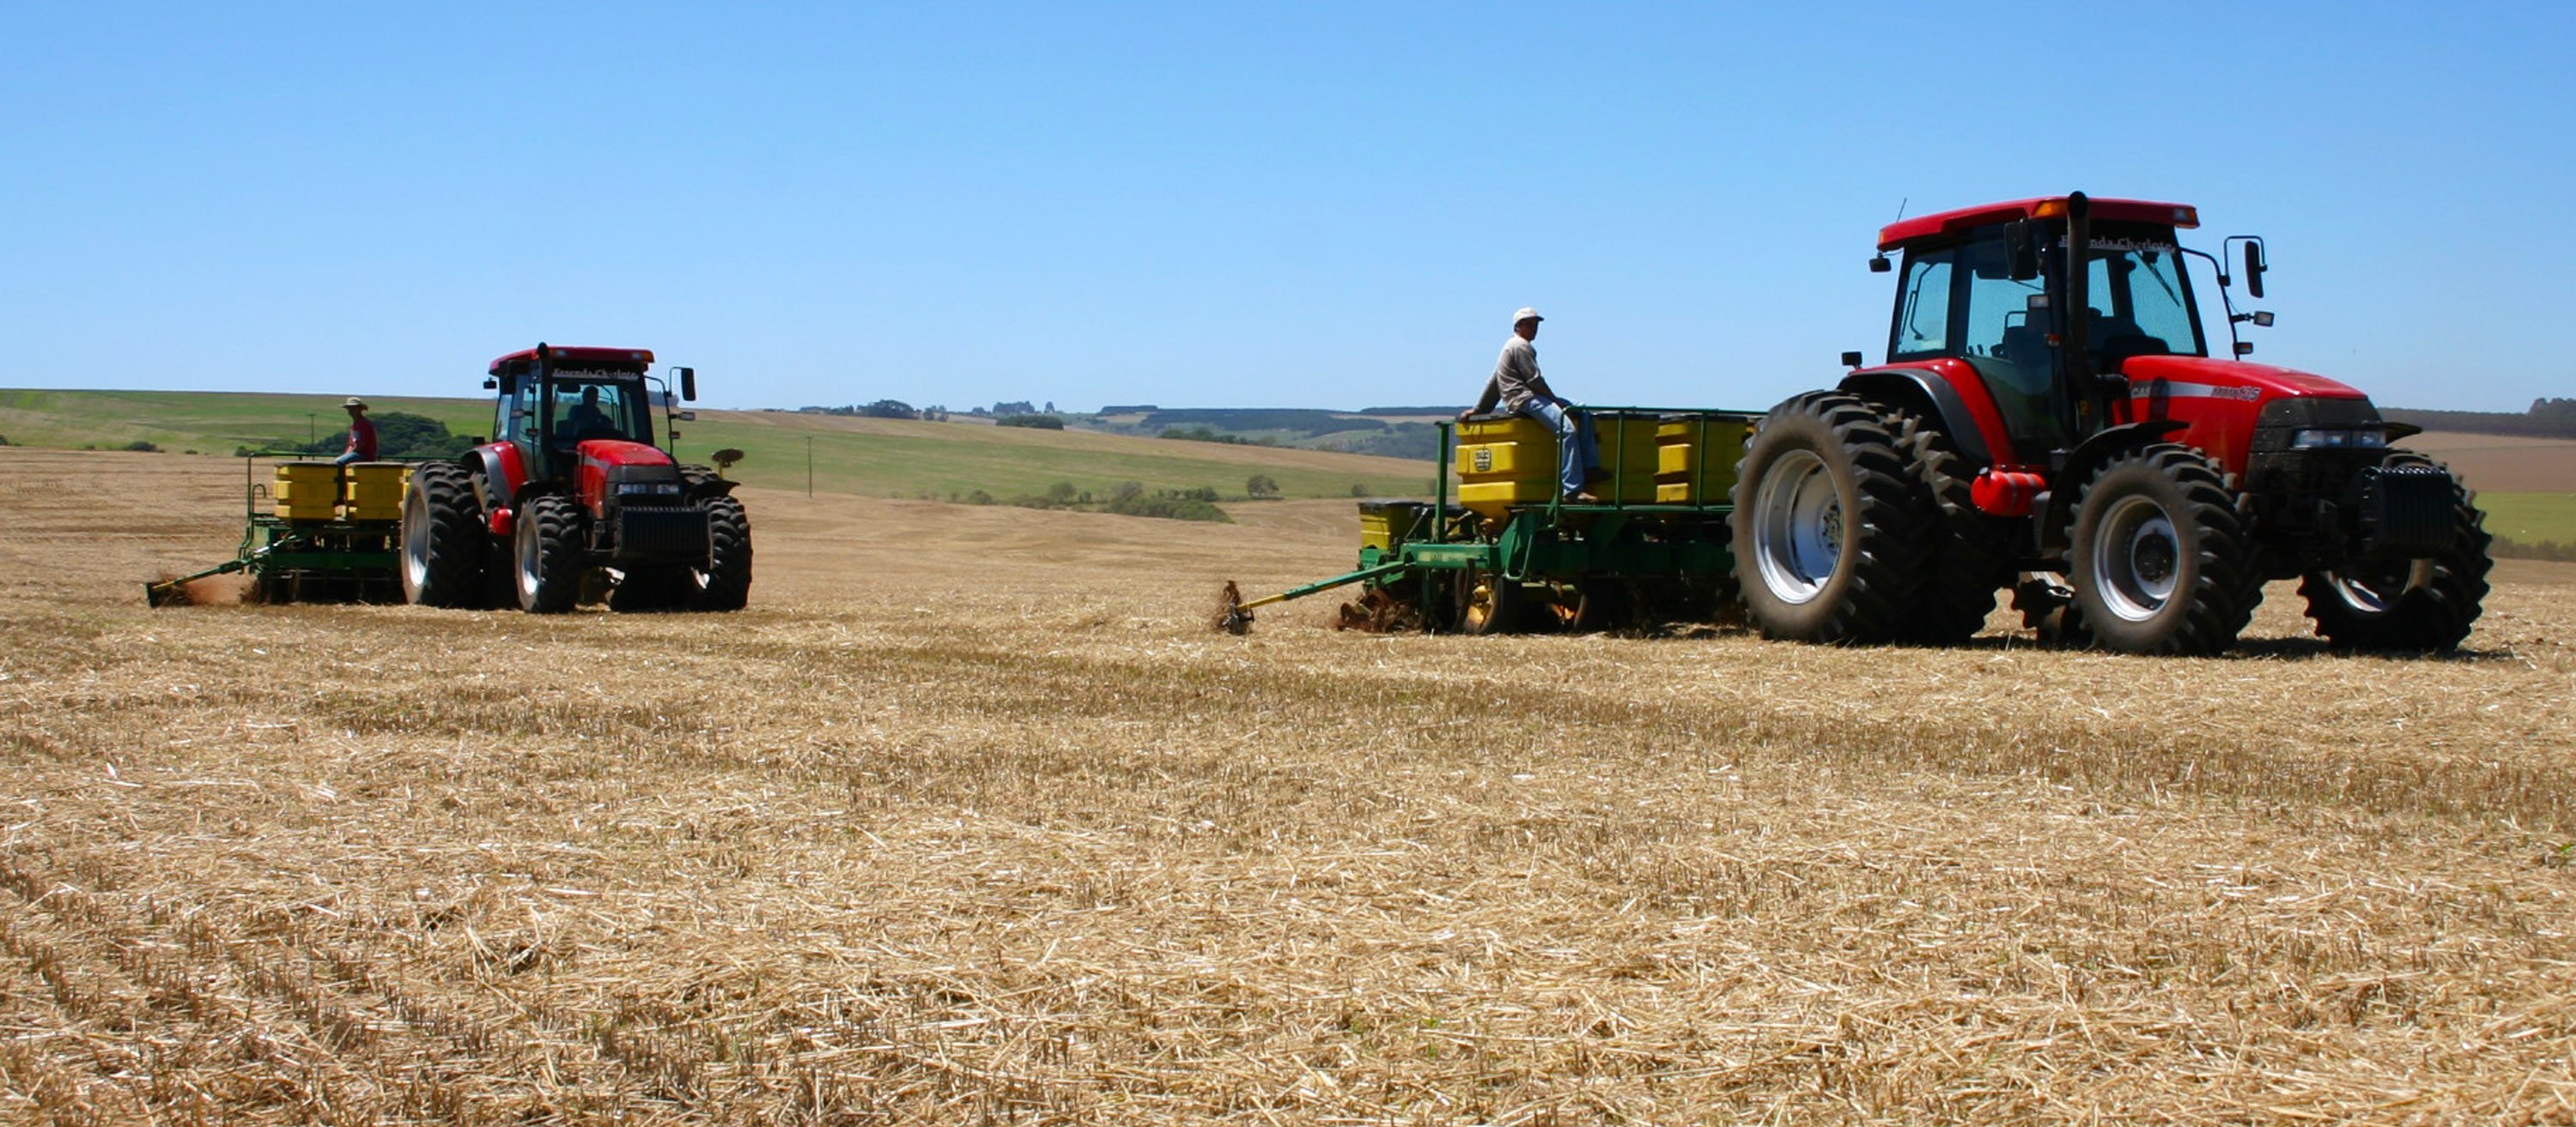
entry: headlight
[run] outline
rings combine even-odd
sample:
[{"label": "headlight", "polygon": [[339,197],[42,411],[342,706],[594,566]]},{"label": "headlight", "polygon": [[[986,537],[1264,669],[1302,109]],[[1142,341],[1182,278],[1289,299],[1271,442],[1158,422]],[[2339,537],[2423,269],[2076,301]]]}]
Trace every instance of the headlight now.
[{"label": "headlight", "polygon": [[2292,449],[2384,448],[2388,442],[2384,430],[2377,428],[2356,429],[2303,429],[2295,432],[2290,445]]}]

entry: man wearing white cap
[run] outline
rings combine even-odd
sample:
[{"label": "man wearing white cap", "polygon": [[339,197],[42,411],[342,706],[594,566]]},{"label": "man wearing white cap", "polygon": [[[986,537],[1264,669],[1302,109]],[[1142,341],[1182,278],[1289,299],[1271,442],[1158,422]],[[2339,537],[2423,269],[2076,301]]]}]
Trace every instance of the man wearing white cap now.
[{"label": "man wearing white cap", "polygon": [[1600,499],[1589,491],[1588,484],[1601,478],[1596,440],[1589,422],[1567,401],[1555,395],[1540,372],[1533,341],[1543,317],[1533,308],[1523,307],[1514,314],[1513,336],[1504,345],[1496,368],[1475,406],[1461,413],[1460,420],[1494,410],[1498,403],[1505,412],[1528,416],[1548,426],[1557,436],[1561,487],[1566,501],[1580,503],[1597,503]]},{"label": "man wearing white cap", "polygon": [[368,406],[361,398],[349,397],[343,402],[350,419],[346,451],[335,460],[335,464],[346,465],[356,462],[371,462],[377,460],[378,444],[376,429],[366,415]]}]

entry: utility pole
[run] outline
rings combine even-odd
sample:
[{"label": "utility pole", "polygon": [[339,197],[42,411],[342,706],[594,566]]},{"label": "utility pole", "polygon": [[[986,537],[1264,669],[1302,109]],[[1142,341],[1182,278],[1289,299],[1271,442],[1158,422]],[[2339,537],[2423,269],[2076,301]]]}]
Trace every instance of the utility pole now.
[{"label": "utility pole", "polygon": [[813,436],[809,434],[806,438],[806,457],[808,476],[808,495],[810,499],[814,494]]},{"label": "utility pole", "polygon": [[318,412],[308,412],[308,447],[318,442]]}]

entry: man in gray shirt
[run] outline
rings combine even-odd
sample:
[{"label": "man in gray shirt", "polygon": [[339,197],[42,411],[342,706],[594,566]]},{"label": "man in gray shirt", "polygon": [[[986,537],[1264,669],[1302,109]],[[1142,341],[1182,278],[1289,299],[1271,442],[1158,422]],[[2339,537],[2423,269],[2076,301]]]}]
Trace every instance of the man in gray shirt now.
[{"label": "man in gray shirt", "polygon": [[1561,486],[1566,502],[1597,503],[1600,499],[1589,491],[1588,484],[1601,478],[1596,439],[1588,420],[1567,401],[1555,395],[1540,372],[1533,341],[1543,318],[1532,308],[1523,307],[1514,314],[1513,336],[1504,345],[1496,368],[1474,407],[1460,414],[1461,420],[1494,410],[1498,403],[1505,412],[1527,416],[1547,425],[1557,437]]}]

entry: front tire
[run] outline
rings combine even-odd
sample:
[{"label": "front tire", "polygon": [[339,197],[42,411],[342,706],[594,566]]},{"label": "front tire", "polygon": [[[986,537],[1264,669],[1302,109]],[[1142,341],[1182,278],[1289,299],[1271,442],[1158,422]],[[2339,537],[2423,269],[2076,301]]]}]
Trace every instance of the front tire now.
[{"label": "front tire", "polygon": [[1878,642],[1894,638],[1921,585],[1923,519],[1906,460],[1875,410],[1853,396],[1814,391],[1783,402],[1762,419],[1739,467],[1733,498],[1732,540],[1736,574],[1748,616],[1766,637],[1820,643]]},{"label": "front tire", "polygon": [[692,571],[693,591],[689,602],[692,610],[729,613],[746,607],[748,592],[752,579],[752,547],[746,511],[739,500],[726,495],[707,501],[711,544],[709,565],[704,571]]},{"label": "front tire", "polygon": [[2115,458],[2100,469],[2084,487],[2074,524],[2070,573],[2075,611],[2096,644],[2114,651],[2154,655],[2212,655],[2228,649],[2249,621],[2260,596],[2260,577],[2240,498],[2206,456],[2186,446],[2160,442]]},{"label": "front tire", "polygon": [[[2490,535],[2483,528],[2483,515],[2474,505],[2474,496],[2452,478],[2454,535],[2448,548],[2433,557],[2362,563],[2355,567],[2308,573],[2299,587],[2318,635],[2340,648],[2409,651],[2449,651],[2466,639],[2488,593]],[[2399,452],[2386,458],[2386,466],[2446,468],[2420,455]]]},{"label": "front tire", "polygon": [[463,610],[483,605],[487,545],[480,509],[469,473],[462,467],[448,463],[424,463],[413,470],[406,491],[401,529],[400,574],[403,599],[412,604]]},{"label": "front tire", "polygon": [[527,613],[554,614],[572,610],[580,593],[581,568],[574,502],[565,497],[549,495],[526,499],[519,509],[513,538],[517,604]]}]

